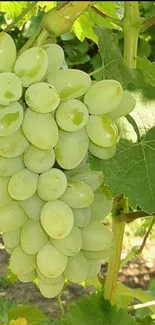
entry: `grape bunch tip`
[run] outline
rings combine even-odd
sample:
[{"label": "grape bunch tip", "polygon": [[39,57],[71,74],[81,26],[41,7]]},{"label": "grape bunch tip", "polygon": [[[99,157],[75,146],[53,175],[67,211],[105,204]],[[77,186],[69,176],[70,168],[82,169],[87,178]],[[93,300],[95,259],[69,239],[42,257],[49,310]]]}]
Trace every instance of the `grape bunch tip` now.
[{"label": "grape bunch tip", "polygon": [[21,282],[30,282],[35,280],[42,295],[47,298],[52,298],[58,295],[62,290],[66,281],[80,283],[99,274],[101,265],[100,260],[108,258],[111,254],[113,246],[113,238],[111,230],[104,223],[104,218],[112,212],[112,199],[105,189],[103,172],[90,170],[89,155],[93,155],[99,159],[107,160],[114,156],[119,138],[119,133],[116,120],[134,110],[136,103],[130,92],[124,90],[119,82],[115,80],[104,80],[93,83],[88,73],[75,69],[62,69],[65,58],[63,49],[57,44],[47,44],[40,47],[34,47],[27,50],[18,56],[14,40],[6,33],[1,31],[0,36],[0,230],[3,234],[3,239],[6,251],[10,254],[10,268],[18,277]]}]

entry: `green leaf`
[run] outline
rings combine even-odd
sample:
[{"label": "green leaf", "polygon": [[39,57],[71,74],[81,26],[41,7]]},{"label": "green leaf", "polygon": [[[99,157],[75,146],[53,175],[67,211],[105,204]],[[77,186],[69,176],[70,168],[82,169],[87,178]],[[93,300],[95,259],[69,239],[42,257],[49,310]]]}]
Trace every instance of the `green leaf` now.
[{"label": "green leaf", "polygon": [[137,68],[141,70],[142,70],[144,77],[145,75],[146,80],[150,85],[155,86],[155,63],[151,63],[146,57],[142,58],[138,57],[137,60]]},{"label": "green leaf", "polygon": [[23,318],[22,317],[27,319],[29,325],[36,325],[40,324],[44,321],[48,320],[47,316],[37,307],[35,306],[29,306],[25,305],[23,306],[18,306],[10,309],[8,314],[9,320],[16,319],[19,317]]},{"label": "green leaf", "polygon": [[120,82],[125,89],[139,89],[144,87],[145,81],[144,77],[141,71],[135,70],[130,69],[125,62],[120,50],[118,43],[118,35],[111,30],[97,26],[96,25],[94,29],[99,41],[99,47],[100,53],[102,60],[102,66],[104,67],[104,71],[105,79],[114,79]]},{"label": "green leaf", "polygon": [[73,26],[73,30],[76,35],[81,42],[83,42],[86,37],[90,38],[91,39],[96,43],[98,42],[98,39],[93,29],[93,27],[94,23],[89,14],[87,10],[86,12],[81,15],[75,22]]},{"label": "green leaf", "polygon": [[119,17],[118,12],[117,14],[119,7],[120,9],[120,5],[114,1],[109,1],[111,2],[107,1],[98,1],[94,6],[96,7],[102,12],[109,17],[116,19],[120,18]]},{"label": "green leaf", "polygon": [[138,325],[154,325],[155,323],[155,322],[152,318],[148,316],[149,317],[147,317],[144,319],[138,321]]},{"label": "green leaf", "polygon": [[129,198],[129,203],[134,210],[139,206],[145,211],[149,213],[155,212],[155,174],[154,170],[155,162],[155,128],[152,128],[141,141],[140,143],[132,143],[129,141],[121,139],[117,147],[117,151],[115,155],[111,160],[105,161],[92,157],[92,168],[98,170],[102,170],[107,178],[106,183],[110,187],[113,197],[121,193],[122,193]]},{"label": "green leaf", "polygon": [[83,298],[80,302],[74,303],[73,303],[68,312],[61,321],[61,325],[104,325],[117,325],[115,324],[124,325],[136,325],[136,323],[133,317],[129,316],[126,311],[122,310],[121,309],[117,310],[116,306],[111,306],[109,302],[104,300],[103,294],[102,290],[101,292],[95,293],[90,296],[87,296]]}]

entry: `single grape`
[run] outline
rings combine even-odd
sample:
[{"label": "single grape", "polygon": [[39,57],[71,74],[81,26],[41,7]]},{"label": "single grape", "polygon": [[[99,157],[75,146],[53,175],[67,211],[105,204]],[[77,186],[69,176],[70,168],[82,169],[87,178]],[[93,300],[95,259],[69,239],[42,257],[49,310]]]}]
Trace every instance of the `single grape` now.
[{"label": "single grape", "polygon": [[1,32],[0,35],[0,73],[5,72],[11,72],[13,68],[14,64],[16,60],[16,57],[17,53],[15,44],[13,40],[10,35],[4,32]]},{"label": "single grape", "polygon": [[24,212],[17,201],[13,201],[8,204],[0,208],[0,232],[11,232],[16,230],[22,227],[25,222],[27,218],[26,214]]},{"label": "single grape", "polygon": [[0,157],[0,177],[6,177],[14,175],[17,172],[24,168],[23,157],[21,156],[17,156],[19,157],[11,158],[11,159]]},{"label": "single grape", "polygon": [[59,104],[60,100],[57,92],[55,88],[49,84],[48,84],[44,82],[40,82],[32,85],[26,90],[25,96],[25,100],[28,106],[34,111],[38,113],[46,113],[51,112],[55,110]]},{"label": "single grape", "polygon": [[67,170],[72,169],[76,167],[82,162],[86,155],[88,151],[89,143],[89,139],[86,132],[84,128],[75,132],[71,133],[65,131],[59,130],[59,139],[56,145],[55,150],[56,159],[58,163],[62,168]]},{"label": "single grape", "polygon": [[0,105],[4,105],[6,106],[11,104],[19,100],[22,94],[22,87],[20,79],[14,73],[8,72],[2,72],[4,73],[0,73]]},{"label": "single grape", "polygon": [[26,283],[33,282],[33,279],[34,281],[37,277],[36,271],[34,270],[26,274],[22,275],[18,275],[18,278],[21,282]]},{"label": "single grape", "polygon": [[90,140],[89,143],[89,150],[91,153],[92,154],[96,157],[103,160],[107,160],[110,159],[115,155],[116,151],[116,144],[113,145],[113,146],[105,148],[103,147],[101,147],[97,145]]},{"label": "single grape", "polygon": [[56,119],[57,123],[61,129],[65,130],[63,131],[73,132],[77,131],[81,129],[87,124],[89,115],[88,112],[87,107],[80,101],[76,99],[68,99],[60,104],[57,109],[56,114]]},{"label": "single grape", "polygon": [[69,234],[69,235],[62,239],[53,239],[51,240],[53,245],[62,253],[65,255],[69,256],[73,256],[78,254],[80,251],[82,247],[82,239],[81,232],[79,228],[75,226],[74,225],[72,229]]},{"label": "single grape", "polygon": [[112,245],[113,237],[112,232],[105,226],[99,222],[95,221],[91,221],[86,227],[81,229],[82,233],[82,249],[85,250],[92,251],[96,251],[103,250],[108,248]]},{"label": "single grape", "polygon": [[122,98],[123,94],[123,90],[121,85],[118,81],[114,80],[103,80],[95,83],[90,87],[86,93],[84,98],[84,102],[87,106],[90,114],[97,115],[101,115],[106,114],[116,109],[116,108],[119,104]]},{"label": "single grape", "polygon": [[116,109],[111,112],[107,115],[109,118],[114,120],[127,115],[128,114],[134,109],[136,105],[136,101],[135,99],[129,91],[123,91],[123,96],[120,103],[119,104],[116,108]]},{"label": "single grape", "polygon": [[91,80],[89,76],[89,75],[82,71],[75,69],[67,69],[65,70],[60,70],[54,74],[53,75],[49,75],[47,79],[48,83],[54,86],[57,90],[59,94],[61,101],[67,100],[68,99],[77,98],[85,94],[91,85]]},{"label": "single grape", "polygon": [[82,252],[80,252],[75,256],[69,257],[68,260],[67,266],[64,272],[64,276],[70,281],[76,283],[80,283],[85,280],[86,280],[88,271],[88,266],[85,258]]},{"label": "single grape", "polygon": [[43,207],[45,203],[45,201],[41,200],[38,196],[36,192],[34,195],[27,199],[22,201],[22,199],[19,203],[22,208],[28,217],[33,220],[39,220],[40,218],[40,214]]},{"label": "single grape", "polygon": [[74,224],[79,227],[84,227],[88,225],[91,220],[91,206],[88,207],[80,209],[78,208],[76,209],[72,209],[74,214]]},{"label": "single grape", "polygon": [[23,108],[20,103],[17,102],[5,107],[0,107],[0,137],[3,137],[11,135],[17,131],[20,127],[22,123],[23,119]]},{"label": "single grape", "polygon": [[38,282],[38,286],[40,291],[44,297],[50,299],[48,298],[53,298],[57,296],[61,291],[63,288],[65,282],[63,277],[62,279],[61,277],[61,280],[59,282],[51,284],[45,284],[39,277]]},{"label": "single grape", "polygon": [[108,214],[112,211],[113,203],[113,201],[109,191],[108,187],[101,185],[101,187],[94,192],[94,200],[91,206],[91,219],[94,221],[103,221]]},{"label": "single grape", "polygon": [[3,239],[4,245],[8,247],[8,248],[12,248],[13,249],[19,246],[20,244],[20,240],[21,228],[20,228],[18,229],[17,229],[11,232],[7,232],[3,233]]},{"label": "single grape", "polygon": [[25,253],[32,255],[36,254],[48,241],[48,236],[43,229],[39,221],[28,219],[23,226],[21,232],[21,246]]},{"label": "single grape", "polygon": [[35,192],[37,188],[38,177],[39,176],[31,172],[27,169],[26,168],[19,171],[11,177],[11,178],[8,185],[8,191],[11,197],[16,200],[25,200],[31,197]]},{"label": "single grape", "polygon": [[19,276],[25,275],[31,272],[35,269],[35,264],[36,256],[34,255],[29,255],[24,252],[20,246],[16,248],[15,249],[11,255],[10,261],[10,265],[11,271]]},{"label": "single grape", "polygon": [[48,58],[46,53],[42,48],[36,47],[34,47],[29,49],[24,52],[19,56],[18,57],[15,63],[14,69],[14,73],[21,79],[22,85],[23,87],[27,87],[34,83],[41,81],[42,79],[45,75],[47,70],[48,64]]},{"label": "single grape", "polygon": [[60,200],[56,200],[51,202],[47,202],[42,209],[40,217],[42,225],[47,234],[54,239],[61,239],[67,237],[70,232],[73,226],[74,218],[73,212],[72,211],[70,207],[65,203]]},{"label": "single grape", "polygon": [[42,199],[46,201],[50,201],[55,200],[61,197],[64,193],[67,187],[67,179],[65,175],[61,170],[54,168],[52,168],[39,176],[39,179],[37,189],[38,196]]},{"label": "single grape", "polygon": [[37,255],[37,265],[39,269],[46,277],[53,278],[60,276],[64,271],[66,267],[68,259],[68,257],[61,253],[49,242],[41,249]]},{"label": "single grape", "polygon": [[99,272],[101,268],[101,265],[100,260],[94,260],[86,258],[87,266],[88,266],[87,279],[93,278],[96,277]]},{"label": "single grape", "polygon": [[31,144],[24,154],[24,163],[26,167],[27,168],[31,171],[39,174],[43,173],[47,171],[54,165],[55,161],[55,153],[53,149],[53,148],[48,150],[44,150],[37,148],[32,145]]},{"label": "single grape", "polygon": [[0,177],[0,207],[1,207],[11,202],[12,198],[10,196],[8,192],[8,185],[10,178],[8,177]]},{"label": "single grape", "polygon": [[66,171],[65,173],[68,179],[71,180],[84,181],[87,185],[91,187],[93,191],[94,191],[99,188],[102,183],[104,179],[104,177],[102,171],[91,170],[90,167],[90,163],[84,163],[74,169],[69,171]]},{"label": "single grape", "polygon": [[48,58],[48,62],[47,75],[50,75],[56,73],[61,67],[64,61],[64,52],[62,48],[62,47],[57,44],[46,44],[42,46],[42,47],[47,54]]},{"label": "single grape", "polygon": [[92,203],[94,199],[94,194],[92,190],[87,184],[82,181],[69,181],[68,184],[67,188],[61,199],[63,201],[73,208],[85,208],[92,204]]},{"label": "single grape", "polygon": [[100,259],[105,260],[111,256],[113,247],[111,246],[106,249],[97,251],[90,251],[82,250],[83,253],[86,258],[94,260],[98,260]]},{"label": "single grape", "polygon": [[19,128],[15,133],[9,136],[5,137],[0,137],[0,154],[2,157],[9,158],[13,158],[19,156],[25,152],[28,148],[30,144],[24,135],[21,128]]},{"label": "single grape", "polygon": [[51,149],[52,148],[57,144],[58,140],[58,128],[54,119],[51,113],[41,114],[36,113],[32,111],[28,108],[25,113],[25,114],[22,126],[24,134],[31,144],[40,149],[47,150]]},{"label": "single grape", "polygon": [[118,131],[115,122],[111,120],[107,117],[103,115],[104,116],[96,116],[91,115],[89,118],[88,122],[86,126],[86,130],[90,140],[99,146],[104,147],[110,147],[116,144],[116,143],[118,139]]}]

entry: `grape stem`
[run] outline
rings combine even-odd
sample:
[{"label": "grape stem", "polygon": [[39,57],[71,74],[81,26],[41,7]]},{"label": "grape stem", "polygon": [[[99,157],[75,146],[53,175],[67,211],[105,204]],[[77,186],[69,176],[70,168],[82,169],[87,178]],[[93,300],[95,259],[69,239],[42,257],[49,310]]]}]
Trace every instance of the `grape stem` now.
[{"label": "grape stem", "polygon": [[135,133],[136,131],[137,137],[137,142],[141,143],[139,142],[141,142],[141,138],[140,134],[139,129],[135,121],[131,115],[129,113],[128,115],[127,113],[126,118],[131,125],[133,126]]},{"label": "grape stem", "polygon": [[154,301],[150,301],[142,304],[138,304],[131,306],[128,307],[128,311],[131,311],[129,312],[134,311],[140,309],[149,307],[154,306],[155,306],[155,299]]},{"label": "grape stem", "polygon": [[[125,226],[126,221],[121,221],[121,215],[129,213],[129,206],[127,198],[122,198],[122,194],[113,201],[113,215],[112,228],[114,239],[114,245],[113,252],[109,259],[107,274],[104,289],[104,293],[105,299],[109,300],[111,304],[115,304],[115,298],[117,290],[117,285],[120,267],[122,247],[124,234]],[[124,3],[124,14],[123,23],[122,27],[124,32],[124,59],[127,64],[129,68],[134,69],[136,68],[136,60],[137,54],[138,40],[141,24],[142,23],[139,11],[139,5],[137,1],[128,1]]]},{"label": "grape stem", "polygon": [[2,31],[6,32],[8,32],[23,18],[36,4],[40,1],[33,1],[30,5],[21,12],[20,15],[18,15],[6,28]]}]

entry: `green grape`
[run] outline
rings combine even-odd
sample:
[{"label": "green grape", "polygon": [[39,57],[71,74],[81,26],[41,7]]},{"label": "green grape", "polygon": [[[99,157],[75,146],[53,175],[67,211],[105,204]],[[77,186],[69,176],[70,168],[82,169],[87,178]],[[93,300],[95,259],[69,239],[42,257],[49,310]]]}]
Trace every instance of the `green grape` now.
[{"label": "green grape", "polygon": [[73,208],[85,208],[92,204],[92,203],[94,199],[94,194],[91,188],[87,184],[82,181],[69,181],[68,184],[67,188],[61,199],[63,201]]},{"label": "green grape", "polygon": [[61,103],[58,107],[56,113],[56,119],[57,123],[61,129],[65,130],[63,131],[73,132],[77,131],[81,129],[87,124],[89,115],[86,106],[80,101],[76,99],[69,99],[64,102]]},{"label": "green grape", "polygon": [[64,61],[64,52],[62,48],[62,47],[57,44],[46,44],[42,46],[42,47],[47,54],[48,58],[48,62],[47,75],[53,74],[57,72],[61,67]]},{"label": "green grape", "polygon": [[57,145],[56,143],[55,151],[56,159],[58,163],[62,168],[67,170],[72,169],[76,167],[82,162],[86,155],[88,151],[89,143],[89,139],[86,132],[84,128],[75,132],[71,133],[65,131],[59,130],[59,139]]},{"label": "green grape", "polygon": [[105,148],[103,147],[101,147],[95,144],[90,140],[89,143],[89,150],[91,153],[92,154],[96,157],[103,160],[107,160],[110,159],[115,155],[116,151],[116,144],[113,145],[113,146]]},{"label": "green grape", "polygon": [[28,141],[24,135],[21,128],[19,128],[15,133],[9,136],[5,137],[0,137],[0,154],[2,157],[9,158],[13,158],[21,155],[22,154],[27,150],[29,146],[29,142]]},{"label": "green grape", "polygon": [[0,137],[5,137],[11,135],[17,131],[20,127],[22,123],[23,119],[23,108],[20,103],[17,102],[5,107],[0,107]]},{"label": "green grape", "polygon": [[26,90],[25,96],[25,100],[28,106],[34,111],[38,113],[46,113],[51,112],[55,110],[59,104],[60,100],[57,92],[55,88],[49,84],[48,84],[44,82],[40,82],[32,85]]},{"label": "green grape", "polygon": [[5,72],[7,72],[12,71],[14,64],[16,60],[16,57],[17,53],[15,44],[13,40],[10,35],[4,32],[1,32],[0,35],[0,73]]},{"label": "green grape", "polygon": [[36,271],[34,270],[26,274],[22,275],[18,275],[18,278],[21,282],[26,283],[33,282],[33,279],[34,281],[37,277]]},{"label": "green grape", "polygon": [[84,163],[70,171],[65,172],[66,175],[69,180],[71,180],[84,181],[87,185],[91,187],[93,191],[94,191],[99,188],[102,183],[104,179],[104,177],[102,171],[91,170],[90,167],[90,163]]},{"label": "green grape", "polygon": [[5,249],[8,254],[11,255],[14,250],[14,249],[9,248],[5,246]]},{"label": "green grape", "polygon": [[25,275],[35,270],[36,255],[29,255],[24,252],[20,246],[16,248],[15,249],[11,255],[10,262],[10,267],[11,271],[19,276]]},{"label": "green grape", "polygon": [[8,204],[0,208],[0,232],[11,232],[18,229],[23,226],[27,218],[26,214],[24,212],[17,201],[13,201]]},{"label": "green grape", "polygon": [[75,256],[69,257],[68,260],[67,266],[64,272],[64,276],[70,281],[76,283],[80,283],[85,280],[86,280],[87,277],[88,267],[86,260],[82,252],[80,252]]},{"label": "green grape", "polygon": [[31,172],[27,169],[26,168],[19,171],[11,177],[11,178],[8,185],[8,191],[11,197],[16,200],[25,200],[31,197],[35,192],[37,188],[38,177],[39,176]]},{"label": "green grape", "polygon": [[52,240],[52,244],[62,253],[65,255],[69,256],[73,256],[78,254],[80,251],[82,247],[82,238],[80,229],[75,226],[74,225],[71,231],[68,236],[62,239],[54,240]]},{"label": "green grape", "polygon": [[51,284],[45,284],[39,277],[38,282],[38,286],[40,291],[45,298],[53,298],[57,296],[61,291],[63,288],[65,282],[63,277],[62,279],[61,277],[61,280],[59,282]]},{"label": "green grape", "polygon": [[41,272],[37,266],[36,265],[36,270],[39,278],[46,284],[50,284],[49,285],[57,283],[60,281],[64,280],[64,277],[61,275],[57,277],[51,278],[50,278],[46,276]]},{"label": "green grape", "polygon": [[96,116],[90,115],[89,118],[88,122],[86,126],[86,130],[90,140],[99,146],[104,147],[110,147],[116,144],[116,143],[118,139],[118,131],[115,122],[107,117],[103,115],[104,116]]},{"label": "green grape", "polygon": [[74,224],[79,227],[84,227],[88,225],[91,220],[91,208],[90,206],[85,208],[79,209],[80,208],[74,209],[72,209],[74,214]]},{"label": "green grape", "polygon": [[46,73],[48,65],[48,58],[46,52],[41,48],[37,47],[33,47],[25,51],[19,56],[18,57],[15,63],[14,70],[14,72],[21,80],[23,87],[27,87],[33,84],[42,80]]},{"label": "green grape", "polygon": [[41,226],[40,222],[34,220],[28,219],[23,226],[21,232],[21,246],[25,253],[32,255],[36,254],[47,242],[48,240],[48,236],[45,232]]},{"label": "green grape", "polygon": [[50,201],[55,200],[61,197],[64,193],[67,187],[67,179],[65,175],[61,170],[54,168],[52,168],[39,176],[39,179],[37,189],[38,196],[42,199],[46,201]]},{"label": "green grape", "polygon": [[7,232],[3,233],[3,237],[4,245],[9,248],[13,248],[11,249],[18,247],[20,244],[20,240],[21,228],[17,229],[11,232]]},{"label": "green grape", "polygon": [[108,114],[108,116],[109,118],[114,120],[127,115],[128,114],[134,109],[136,105],[136,101],[135,99],[129,91],[123,91],[123,96],[120,103],[119,104],[113,111]]},{"label": "green grape", "polygon": [[24,168],[24,165],[22,156],[17,156],[19,157],[11,158],[11,159],[0,157],[0,177],[6,177],[14,175],[17,172]]},{"label": "green grape", "polygon": [[94,192],[94,200],[91,206],[91,219],[94,221],[103,221],[108,214],[112,211],[113,203],[112,198],[110,194],[109,190],[106,186],[102,185],[101,187]]},{"label": "green grape", "polygon": [[57,90],[59,94],[61,101],[67,100],[68,99],[77,98],[85,94],[91,85],[91,79],[88,74],[82,71],[75,69],[68,69],[64,70],[60,70],[54,74],[53,75],[49,75],[47,79],[48,83],[54,86]]},{"label": "green grape", "polygon": [[83,253],[86,258],[94,260],[105,260],[111,256],[113,247],[111,246],[106,249],[97,251],[90,251],[82,250]]},{"label": "green grape", "polygon": [[73,212],[72,211],[70,207],[65,203],[60,200],[56,200],[51,202],[47,202],[42,209],[40,217],[42,225],[47,234],[54,239],[62,239],[66,237],[70,232],[73,226],[74,218]]},{"label": "green grape", "polygon": [[100,272],[101,266],[100,260],[95,260],[86,258],[87,266],[88,266],[87,279],[96,277],[99,272]]},{"label": "green grape", "polygon": [[103,250],[108,248],[112,245],[113,237],[112,232],[105,226],[99,222],[95,221],[91,221],[86,227],[81,229],[82,233],[82,249],[85,250],[92,251],[96,251]]},{"label": "green grape", "polygon": [[27,109],[25,113],[25,114],[22,126],[24,134],[31,144],[40,149],[47,150],[53,148],[56,144],[58,140],[58,128],[54,119],[51,113],[41,114],[34,112],[29,109]]},{"label": "green grape", "polygon": [[55,161],[55,153],[53,149],[54,148],[52,148],[48,150],[44,150],[37,148],[32,145],[31,144],[24,154],[24,163],[26,167],[27,168],[31,171],[39,174],[43,173],[47,171],[54,165]]},{"label": "green grape", "polygon": [[0,207],[1,207],[11,202],[12,198],[10,196],[8,192],[8,185],[10,178],[8,177],[0,177]]},{"label": "green grape", "polygon": [[95,83],[90,87],[85,95],[84,100],[84,102],[87,106],[90,114],[97,115],[101,115],[106,114],[116,109],[116,108],[119,104],[122,98],[123,94],[123,90],[121,85],[118,81],[114,80],[103,80]]},{"label": "green grape", "polygon": [[2,72],[4,73],[0,73],[0,86],[1,84],[0,91],[0,105],[9,105],[19,100],[22,94],[22,87],[20,79],[13,73],[9,72]]},{"label": "green grape", "polygon": [[28,199],[26,200],[20,201],[20,205],[28,217],[33,220],[39,220],[40,218],[40,214],[43,207],[45,203],[45,201],[41,200],[38,196],[36,192],[35,194]]},{"label": "green grape", "polygon": [[46,277],[53,278],[60,276],[64,271],[66,267],[68,259],[68,257],[61,253],[49,242],[38,252],[37,257],[37,265],[39,269]]}]

